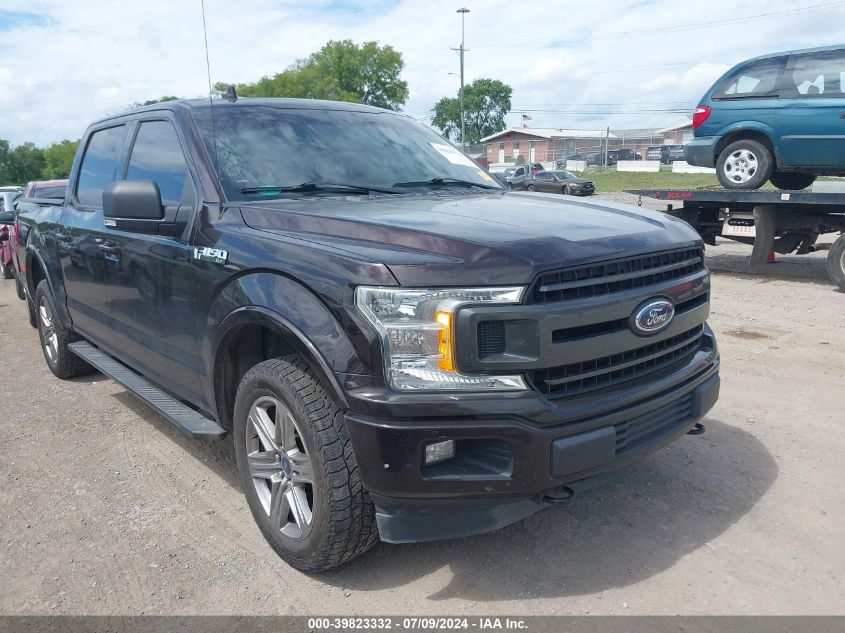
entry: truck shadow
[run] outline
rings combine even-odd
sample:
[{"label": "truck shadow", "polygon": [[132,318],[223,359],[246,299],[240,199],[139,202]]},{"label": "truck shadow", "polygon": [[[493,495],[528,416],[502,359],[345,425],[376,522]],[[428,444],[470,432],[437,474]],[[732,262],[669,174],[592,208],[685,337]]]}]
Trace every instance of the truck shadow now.
[{"label": "truck shadow", "polygon": [[427,598],[435,601],[453,598],[482,601],[518,600],[581,595],[634,584],[672,567],[681,558],[703,547],[717,549],[710,543],[750,511],[776,479],[778,471],[775,461],[758,439],[747,432],[713,419],[703,421],[708,430],[702,437],[687,437],[651,456],[628,473],[628,477],[603,488],[588,491],[567,505],[552,507],[504,529],[486,535],[450,541],[410,545],[382,545],[369,554],[335,571],[314,577],[320,581],[354,591],[382,590],[411,583],[445,566],[454,574],[448,585]]},{"label": "truck shadow", "polygon": [[707,266],[715,274],[731,274],[744,277],[751,277],[762,280],[775,280],[798,281],[823,284],[831,286],[831,290],[836,289],[828,274],[824,256],[820,255],[789,256],[777,255],[777,262],[773,264],[752,268],[749,263],[750,249],[748,255],[741,255],[726,253],[719,253],[718,248],[711,248],[707,254]]}]

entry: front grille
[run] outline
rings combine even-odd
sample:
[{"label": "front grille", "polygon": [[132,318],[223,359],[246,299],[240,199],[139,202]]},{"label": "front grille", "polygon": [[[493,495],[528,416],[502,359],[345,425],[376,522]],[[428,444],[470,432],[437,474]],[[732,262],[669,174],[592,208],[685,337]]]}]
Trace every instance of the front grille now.
[{"label": "front grille", "polygon": [[645,287],[696,273],[704,269],[704,254],[702,248],[687,248],[620,259],[554,271],[542,274],[534,284],[530,299],[533,303],[545,303],[605,295],[626,290]]},{"label": "front grille", "polygon": [[589,360],[556,367],[529,372],[529,378],[536,389],[550,398],[569,397],[604,388],[611,387],[651,374],[695,353],[701,346],[703,339],[703,326],[699,325],[678,335],[630,350]]},{"label": "front grille", "polygon": [[658,409],[633,419],[615,425],[616,437],[616,456],[636,449],[649,443],[653,440],[670,432],[675,428],[679,428],[690,421],[693,395],[691,393]]}]

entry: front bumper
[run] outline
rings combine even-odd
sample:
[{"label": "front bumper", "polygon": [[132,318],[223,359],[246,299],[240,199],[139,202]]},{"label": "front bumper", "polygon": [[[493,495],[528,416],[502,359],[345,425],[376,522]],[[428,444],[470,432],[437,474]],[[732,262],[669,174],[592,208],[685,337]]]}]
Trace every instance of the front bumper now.
[{"label": "front bumper", "polygon": [[715,167],[716,159],[716,146],[720,137],[716,136],[708,137],[697,137],[684,145],[684,158],[688,164],[696,166],[711,167]]},{"label": "front bumper", "polygon": [[[353,410],[361,411],[365,400],[371,412],[392,413],[388,418],[348,412],[346,421],[364,485],[375,503],[381,539],[390,542],[412,542],[466,536],[503,527],[553,503],[570,497],[577,491],[592,487],[688,432],[713,405],[719,393],[718,356],[714,341],[712,348],[700,352],[684,367],[608,398],[596,397],[592,413],[582,409],[574,419],[565,404],[558,406],[535,393],[481,398],[441,394],[439,406],[411,404],[407,408],[376,390],[362,389],[352,393]],[[455,439],[459,450],[455,460],[434,467],[423,467],[424,447],[428,442]],[[398,417],[405,411],[412,417]]]}]

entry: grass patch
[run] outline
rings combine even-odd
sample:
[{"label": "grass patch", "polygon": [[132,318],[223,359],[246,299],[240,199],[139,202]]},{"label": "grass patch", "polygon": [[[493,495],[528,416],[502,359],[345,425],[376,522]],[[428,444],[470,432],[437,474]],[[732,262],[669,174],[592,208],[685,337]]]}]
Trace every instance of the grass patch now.
[{"label": "grass patch", "polygon": [[691,189],[718,186],[718,181],[715,174],[680,174],[672,173],[671,168],[655,173],[621,172],[613,170],[604,171],[598,170],[589,170],[580,175],[595,182],[597,192],[620,192],[629,189]]}]

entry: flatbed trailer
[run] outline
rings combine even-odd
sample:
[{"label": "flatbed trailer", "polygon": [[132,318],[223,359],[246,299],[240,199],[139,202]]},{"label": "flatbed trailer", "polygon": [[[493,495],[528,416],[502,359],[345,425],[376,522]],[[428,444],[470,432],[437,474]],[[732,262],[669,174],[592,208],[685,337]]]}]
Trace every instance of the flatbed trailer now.
[{"label": "flatbed trailer", "polygon": [[845,192],[827,192],[768,190],[741,191],[712,188],[697,189],[639,189],[626,191],[639,197],[640,206],[644,197],[667,202],[666,213],[685,220],[697,230],[707,244],[714,245],[717,236],[753,245],[749,266],[755,268],[766,264],[770,252],[805,254],[822,248],[817,242],[820,235],[831,233],[841,233],[827,253],[827,269],[832,281],[845,292]]}]

